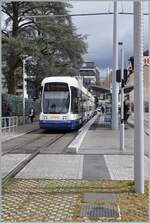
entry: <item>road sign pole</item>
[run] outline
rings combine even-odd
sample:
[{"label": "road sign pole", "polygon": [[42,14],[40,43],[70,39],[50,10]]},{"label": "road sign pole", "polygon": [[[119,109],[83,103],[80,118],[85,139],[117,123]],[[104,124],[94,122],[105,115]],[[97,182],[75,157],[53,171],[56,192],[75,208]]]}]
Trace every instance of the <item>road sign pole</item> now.
[{"label": "road sign pole", "polygon": [[118,42],[117,25],[117,1],[114,1],[114,10],[113,27],[113,64],[112,81],[112,129],[118,130],[118,85],[116,81],[116,71],[118,68]]},{"label": "road sign pole", "polygon": [[135,122],[134,141],[134,173],[135,187],[135,191],[140,193],[144,193],[144,116],[143,85],[143,26],[144,28],[143,21],[143,2],[141,1],[136,1],[132,4],[134,4],[134,90],[134,118]]}]

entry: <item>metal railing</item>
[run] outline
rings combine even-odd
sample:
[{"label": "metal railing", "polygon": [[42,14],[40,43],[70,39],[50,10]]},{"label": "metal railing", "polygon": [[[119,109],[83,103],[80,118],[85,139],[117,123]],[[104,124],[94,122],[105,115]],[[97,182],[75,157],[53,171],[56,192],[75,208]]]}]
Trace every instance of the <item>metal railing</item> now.
[{"label": "metal railing", "polygon": [[12,136],[11,135],[15,134],[16,130],[17,130],[18,122],[18,117],[16,116],[13,116],[9,117],[1,117],[1,123],[2,135],[2,139],[8,137]]}]

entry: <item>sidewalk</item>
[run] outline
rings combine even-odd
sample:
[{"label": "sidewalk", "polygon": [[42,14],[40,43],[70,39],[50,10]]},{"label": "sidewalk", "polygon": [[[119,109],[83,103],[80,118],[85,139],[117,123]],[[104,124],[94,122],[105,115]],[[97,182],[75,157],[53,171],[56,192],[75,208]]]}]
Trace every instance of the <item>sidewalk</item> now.
[{"label": "sidewalk", "polygon": [[[90,127],[89,123],[86,130],[80,132],[84,134],[79,133],[75,139],[70,143],[74,145],[78,148],[75,153],[71,154],[70,145],[66,148],[66,154],[40,154],[25,167],[16,177],[30,179],[36,178],[39,179],[76,179],[74,180],[83,179],[92,180],[96,179],[117,180],[133,180],[134,172],[133,174],[134,166],[134,128],[129,127],[125,131],[125,150],[121,152],[119,145],[120,140],[119,137],[119,130],[117,131],[111,130],[110,125],[102,123],[104,118],[102,116],[95,119],[94,123]],[[148,166],[149,158],[148,160],[149,150],[148,141],[145,140],[145,178],[148,179]]]},{"label": "sidewalk", "polygon": [[[86,136],[82,142],[80,147],[78,151],[79,154],[86,154],[95,156],[95,157],[95,163],[93,159],[93,163],[97,164],[96,159],[98,159],[98,157],[103,157],[103,172],[107,172],[107,175],[103,174],[104,178],[106,179],[109,173],[111,179],[116,180],[133,180],[134,176],[134,171],[133,173],[134,167],[134,129],[129,126],[125,131],[125,147],[124,151],[120,151],[120,134],[119,130],[113,130],[107,125],[103,123],[102,119],[104,118],[100,117],[87,132]],[[145,177],[147,180],[149,176],[148,172],[149,166],[149,150],[148,137],[145,133],[145,164],[144,162],[145,168]],[[99,171],[99,175],[100,173],[102,171]]]},{"label": "sidewalk", "polygon": [[21,136],[25,134],[33,131],[37,129],[39,129],[39,122],[36,121],[36,122],[24,124],[25,125],[19,125],[16,130],[17,131],[12,132],[8,132],[2,133],[2,142],[8,141],[8,140]]}]

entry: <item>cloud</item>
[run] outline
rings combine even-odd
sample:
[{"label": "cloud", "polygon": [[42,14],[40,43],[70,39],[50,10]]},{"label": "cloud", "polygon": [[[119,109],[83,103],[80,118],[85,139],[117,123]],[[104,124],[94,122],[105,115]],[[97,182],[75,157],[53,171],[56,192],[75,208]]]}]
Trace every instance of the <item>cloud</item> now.
[{"label": "cloud", "polygon": [[[100,69],[104,69],[108,67],[112,67],[112,63],[113,33],[113,15],[107,15],[103,16],[96,16],[76,17],[72,17],[74,23],[77,28],[77,32],[81,34],[88,34],[87,43],[88,41],[88,55],[85,55],[85,58],[96,62]],[[125,64],[127,64],[128,58],[133,55],[133,16],[129,15],[118,15],[118,41],[123,41],[125,50]],[[71,2],[73,6],[71,13],[87,13],[102,12],[106,12],[113,11],[113,3],[109,1],[110,2],[86,1],[79,1],[75,2]],[[122,2],[118,4],[118,11],[129,12],[133,12],[133,2]],[[148,46],[148,16],[144,18],[144,45],[146,49]],[[148,7],[148,3],[145,3],[145,12]]]}]

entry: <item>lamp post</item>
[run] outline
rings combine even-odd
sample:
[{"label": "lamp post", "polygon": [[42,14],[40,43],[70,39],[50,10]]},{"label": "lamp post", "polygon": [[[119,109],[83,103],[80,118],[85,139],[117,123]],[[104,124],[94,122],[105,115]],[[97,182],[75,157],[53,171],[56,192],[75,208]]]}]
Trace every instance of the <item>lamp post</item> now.
[{"label": "lamp post", "polygon": [[27,77],[25,67],[26,63],[26,59],[27,60],[31,58],[31,56],[23,56],[22,63],[23,61],[23,124],[25,124],[25,114],[26,116],[25,110],[26,108],[25,103],[25,99],[28,98],[27,89],[26,79]]},{"label": "lamp post", "polygon": [[120,150],[123,151],[124,151],[125,144],[124,141],[125,136],[124,135],[124,51],[123,44],[124,43],[120,42],[118,44],[121,48],[121,115],[120,130]]}]

